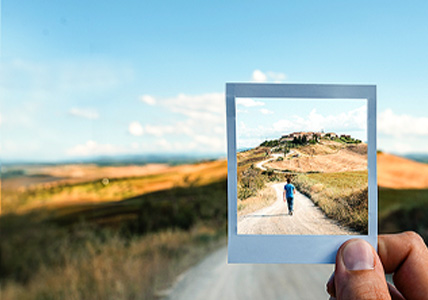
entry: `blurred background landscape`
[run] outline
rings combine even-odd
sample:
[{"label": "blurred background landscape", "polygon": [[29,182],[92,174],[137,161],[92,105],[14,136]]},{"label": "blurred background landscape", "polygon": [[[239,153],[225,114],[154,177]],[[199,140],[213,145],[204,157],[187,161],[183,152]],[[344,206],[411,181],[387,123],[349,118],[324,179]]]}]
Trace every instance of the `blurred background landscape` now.
[{"label": "blurred background landscape", "polygon": [[[227,164],[226,159],[225,82],[337,83],[376,84],[378,93],[378,147],[379,231],[383,233],[414,230],[428,240],[428,69],[427,3],[419,0],[412,5],[382,1],[367,5],[334,1],[326,5],[314,1],[297,4],[277,3],[218,2],[209,4],[191,1],[167,2],[65,1],[42,1],[4,0],[1,4],[0,117],[1,193],[0,286],[2,299],[158,299],[168,295],[178,276],[216,249],[223,249],[226,243]],[[295,284],[296,295],[304,292],[304,285]],[[306,274],[314,274],[320,270],[309,265]],[[268,113],[260,106],[260,115]],[[263,141],[265,136],[253,136]]]}]

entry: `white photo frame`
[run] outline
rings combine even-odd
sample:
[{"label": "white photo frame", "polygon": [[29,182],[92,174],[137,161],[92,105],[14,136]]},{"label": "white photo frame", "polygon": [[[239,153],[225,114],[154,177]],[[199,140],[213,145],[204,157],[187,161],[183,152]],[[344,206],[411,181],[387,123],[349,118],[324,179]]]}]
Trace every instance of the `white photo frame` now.
[{"label": "white photo frame", "polygon": [[[378,212],[376,154],[376,85],[303,84],[275,84],[253,83],[226,83],[226,97],[228,157],[228,263],[334,263],[338,248],[346,241],[353,238],[358,238],[366,240],[377,250],[378,222],[377,218]],[[264,98],[277,99],[282,98],[305,99],[335,99],[339,101],[345,99],[367,99],[367,139],[368,147],[367,151],[368,171],[368,235],[247,235],[237,234],[237,153],[236,118],[236,100],[238,98]]]}]

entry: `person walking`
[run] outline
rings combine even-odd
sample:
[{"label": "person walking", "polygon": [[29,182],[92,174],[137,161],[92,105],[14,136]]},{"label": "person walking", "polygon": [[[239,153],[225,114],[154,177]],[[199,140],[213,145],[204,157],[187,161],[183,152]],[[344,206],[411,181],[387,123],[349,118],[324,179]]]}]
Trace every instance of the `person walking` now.
[{"label": "person walking", "polygon": [[288,215],[293,215],[294,196],[296,190],[293,184],[291,184],[291,179],[289,178],[287,178],[287,183],[284,187],[283,197],[283,201],[286,202],[287,200],[288,211]]}]

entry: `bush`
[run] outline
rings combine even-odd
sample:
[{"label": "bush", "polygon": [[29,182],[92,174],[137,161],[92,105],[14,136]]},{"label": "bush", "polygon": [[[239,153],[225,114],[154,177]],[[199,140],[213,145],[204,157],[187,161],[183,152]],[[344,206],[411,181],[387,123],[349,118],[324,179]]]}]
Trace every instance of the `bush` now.
[{"label": "bush", "polygon": [[238,199],[244,200],[252,196],[256,195],[258,190],[262,189],[264,186],[264,182],[263,177],[260,171],[254,168],[248,168],[242,172],[238,178]]},{"label": "bush", "polygon": [[279,145],[279,140],[268,140],[264,141],[264,142],[260,144],[260,146],[265,147],[275,147]]}]

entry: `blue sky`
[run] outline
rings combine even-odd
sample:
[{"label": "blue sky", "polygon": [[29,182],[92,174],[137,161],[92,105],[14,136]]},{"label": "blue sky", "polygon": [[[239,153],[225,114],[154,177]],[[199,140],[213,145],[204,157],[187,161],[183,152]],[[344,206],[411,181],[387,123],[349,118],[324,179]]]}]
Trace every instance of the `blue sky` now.
[{"label": "blue sky", "polygon": [[88,1],[2,0],[1,5],[0,126],[1,130],[1,155],[3,160],[58,160],[81,157],[135,153],[226,153],[224,90],[226,82],[341,83],[354,84],[376,84],[378,92],[378,145],[381,150],[395,153],[428,152],[428,18],[428,1],[413,1],[411,5],[401,1],[274,1],[270,2],[254,1]]},{"label": "blue sky", "polygon": [[238,149],[249,148],[253,148],[259,145],[266,140],[277,139],[284,135],[294,132],[320,132],[342,134],[346,134],[367,143],[367,100],[333,99],[265,99],[237,98],[236,102],[237,108],[237,145]]}]

